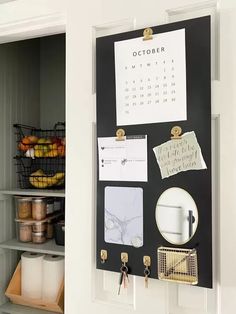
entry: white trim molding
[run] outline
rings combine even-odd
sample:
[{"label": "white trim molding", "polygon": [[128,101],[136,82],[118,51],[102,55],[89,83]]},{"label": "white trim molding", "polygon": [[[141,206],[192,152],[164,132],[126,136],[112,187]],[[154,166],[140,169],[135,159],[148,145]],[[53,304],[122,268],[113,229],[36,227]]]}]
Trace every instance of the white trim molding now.
[{"label": "white trim molding", "polygon": [[65,13],[60,12],[56,12],[56,13],[44,15],[37,16],[30,18],[23,19],[8,23],[0,23],[0,43],[10,42],[32,38],[45,36],[63,33],[66,31],[66,17]]},{"label": "white trim molding", "polygon": [[16,1],[17,0],[0,0],[0,4],[4,4],[4,3]]}]

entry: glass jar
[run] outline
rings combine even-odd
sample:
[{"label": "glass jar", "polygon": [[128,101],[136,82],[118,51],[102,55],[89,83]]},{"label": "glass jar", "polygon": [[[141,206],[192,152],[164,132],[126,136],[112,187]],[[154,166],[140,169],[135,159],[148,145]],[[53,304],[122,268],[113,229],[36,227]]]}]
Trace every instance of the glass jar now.
[{"label": "glass jar", "polygon": [[34,198],[32,201],[32,218],[36,220],[41,220],[45,219],[46,215],[46,202],[45,198]]},{"label": "glass jar", "polygon": [[31,242],[32,240],[32,224],[30,223],[19,223],[19,240],[22,242]]},{"label": "glass jar", "polygon": [[20,219],[24,219],[31,218],[32,214],[32,198],[21,198],[19,197],[15,200],[17,200],[17,217]]},{"label": "glass jar", "polygon": [[48,215],[53,214],[54,210],[54,198],[47,198],[47,205],[46,214]]},{"label": "glass jar", "polygon": [[63,210],[62,209],[62,203],[60,198],[55,197],[54,200],[54,210],[55,212]]},{"label": "glass jar", "polygon": [[34,223],[33,223],[32,227],[32,231],[35,232],[45,232],[47,229],[47,223],[45,222],[36,222]]},{"label": "glass jar", "polygon": [[53,224],[51,220],[49,220],[47,224],[47,228],[46,237],[48,239],[52,239],[54,234]]},{"label": "glass jar", "polygon": [[45,243],[46,241],[46,236],[45,232],[32,232],[32,242],[36,244],[38,244]]}]

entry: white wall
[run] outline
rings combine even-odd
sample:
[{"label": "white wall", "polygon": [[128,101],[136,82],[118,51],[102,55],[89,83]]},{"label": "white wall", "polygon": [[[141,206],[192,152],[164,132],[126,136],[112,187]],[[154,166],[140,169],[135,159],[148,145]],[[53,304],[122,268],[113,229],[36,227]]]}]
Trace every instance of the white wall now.
[{"label": "white wall", "polygon": [[[93,189],[94,185],[92,164],[95,145],[92,140],[93,132],[92,128],[95,114],[95,103],[92,88],[93,83],[91,61],[93,57],[91,47],[93,40],[92,28],[97,25],[125,19],[136,20],[136,28],[163,23],[167,20],[164,10],[200,2],[199,1],[175,0],[158,1],[152,0],[145,2],[130,0],[111,1],[113,0],[89,1],[83,4],[83,14],[78,19],[78,13],[81,9],[81,4],[74,0],[69,0],[67,7],[68,11],[67,40],[67,118],[70,122],[67,126],[68,147],[67,182],[68,191],[67,205],[70,209],[70,213],[67,212],[67,224],[68,228],[67,237],[67,266],[70,271],[67,275],[66,309],[68,314],[82,310],[81,299],[83,304],[87,304],[90,310],[101,309],[99,304],[91,305],[91,292],[92,272],[90,268],[84,275],[81,271],[85,265],[94,265],[93,234],[94,199]],[[234,127],[236,115],[235,96],[235,81],[236,66],[234,57],[236,46],[234,41],[236,25],[235,1],[221,0],[220,5],[221,12],[220,31],[221,44],[220,51],[220,81],[213,82],[213,97],[212,110],[213,114],[220,114],[220,203],[221,207],[220,224],[220,242],[215,243],[218,250],[222,244],[221,255],[221,261],[217,260],[220,271],[220,277],[222,286],[221,293],[221,314],[234,313],[236,306],[235,290],[236,272],[232,271],[236,261],[236,254],[234,250],[236,238],[235,234],[236,226],[235,212],[236,194],[234,190],[236,177],[234,162],[234,157],[236,152]],[[78,284],[77,280],[83,281],[82,285]],[[77,254],[75,254],[75,244],[77,249]],[[103,308],[104,312],[109,309]]]},{"label": "white wall", "polygon": [[236,272],[231,270],[236,266],[236,253],[234,249],[236,246],[236,210],[235,212],[236,196],[235,190],[236,184],[236,169],[235,165],[236,143],[236,134],[235,130],[236,116],[236,91],[235,87],[236,81],[236,62],[235,58],[236,48],[235,34],[236,26],[236,2],[232,0],[222,2],[220,36],[221,40],[220,59],[220,82],[216,82],[213,88],[213,101],[215,105],[214,110],[219,113],[221,118],[220,125],[220,170],[220,219],[221,231],[220,238],[221,258],[219,261],[220,265],[222,293],[221,292],[222,314],[235,313],[236,301],[235,295],[236,289]]}]

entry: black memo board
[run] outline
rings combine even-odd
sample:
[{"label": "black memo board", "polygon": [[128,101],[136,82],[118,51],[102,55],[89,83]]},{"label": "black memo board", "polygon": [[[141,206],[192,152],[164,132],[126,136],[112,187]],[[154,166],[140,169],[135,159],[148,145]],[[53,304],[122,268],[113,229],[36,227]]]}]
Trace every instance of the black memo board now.
[{"label": "black memo board", "polygon": [[[121,263],[120,256],[121,252],[127,252],[129,256],[129,274],[143,276],[143,256],[148,255],[152,258],[151,273],[150,278],[157,278],[157,248],[161,246],[188,248],[196,248],[198,255],[198,286],[212,288],[212,212],[211,177],[211,86],[210,53],[210,16],[152,27],[153,33],[156,34],[185,28],[186,44],[186,69],[187,91],[187,121],[121,126],[126,131],[126,135],[133,135],[148,134],[148,182],[131,182],[97,181],[97,268],[111,271],[120,272]],[[112,244],[104,242],[104,190],[106,186],[143,187],[144,229],[144,246],[137,248],[116,244]],[[115,80],[114,47],[114,42],[138,37],[142,37],[143,29],[98,38],[96,44],[96,63],[97,101],[97,137],[114,137],[118,128],[116,124],[116,103]],[[184,189],[192,195],[198,207],[199,223],[195,234],[190,241],[182,245],[172,245],[163,238],[157,227],[155,217],[156,202],[161,194],[170,187],[179,187]],[[195,131],[199,143],[207,166],[207,170],[181,172],[166,179],[161,179],[159,168],[152,148],[170,139],[170,129],[178,124],[184,132]],[[101,263],[100,252],[103,248],[108,251],[108,258],[107,263]]]}]

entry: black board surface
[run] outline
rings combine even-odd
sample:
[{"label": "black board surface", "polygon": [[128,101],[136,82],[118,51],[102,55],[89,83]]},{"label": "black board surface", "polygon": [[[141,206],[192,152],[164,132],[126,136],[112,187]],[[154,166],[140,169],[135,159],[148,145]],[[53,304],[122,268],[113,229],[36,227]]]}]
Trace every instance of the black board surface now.
[{"label": "black board surface", "polygon": [[[121,265],[120,256],[121,252],[127,252],[129,256],[129,274],[143,276],[143,255],[151,255],[152,262],[150,278],[157,278],[157,248],[161,246],[188,248],[196,248],[198,255],[199,286],[212,288],[212,206],[211,183],[211,81],[210,58],[210,16],[152,27],[154,34],[185,28],[186,40],[187,115],[187,121],[123,126],[127,135],[133,135],[148,134],[148,182],[123,182],[97,181],[97,228],[96,233],[97,237],[97,268],[112,271],[119,272]],[[108,243],[104,242],[104,190],[106,186],[143,187],[144,207],[144,245],[140,248]],[[114,42],[143,36],[143,29],[98,38],[96,42],[96,72],[97,94],[97,137],[114,137],[117,129],[116,120],[115,68],[114,59]],[[199,219],[198,227],[195,234],[189,242],[179,246],[168,243],[161,235],[156,225],[155,214],[156,203],[160,195],[167,189],[173,187],[181,187],[190,193],[197,204]],[[170,129],[177,124],[184,132],[195,131],[199,143],[207,166],[207,170],[182,172],[167,179],[161,179],[159,168],[152,149],[170,139]],[[100,255],[100,249],[106,249],[108,253],[108,260],[102,265]]]}]

